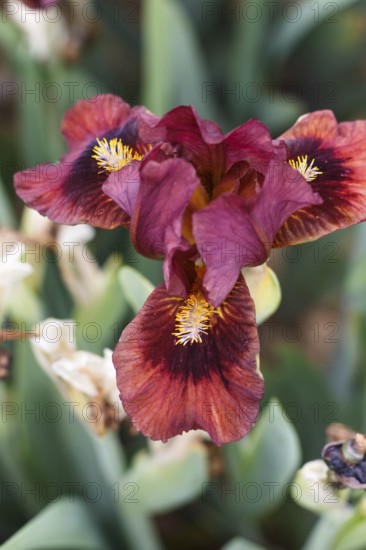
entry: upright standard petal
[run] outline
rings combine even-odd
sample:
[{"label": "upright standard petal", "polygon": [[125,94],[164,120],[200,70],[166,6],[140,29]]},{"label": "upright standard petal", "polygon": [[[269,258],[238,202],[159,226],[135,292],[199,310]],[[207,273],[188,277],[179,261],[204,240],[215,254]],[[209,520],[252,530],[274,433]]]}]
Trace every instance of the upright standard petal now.
[{"label": "upright standard petal", "polygon": [[285,223],[276,236],[275,246],[285,246],[316,239],[322,236],[362,221],[366,220],[366,187],[365,183],[366,165],[366,121],[345,122],[338,124],[334,115],[329,109],[304,115],[287,131],[279,139],[284,141],[287,147],[287,160],[297,171],[301,173],[323,200],[322,204],[299,209]]},{"label": "upright standard petal", "polygon": [[131,417],[136,428],[151,438],[165,441],[169,438],[188,430],[201,428],[209,433],[213,441],[218,445],[239,439],[245,435],[255,423],[264,387],[263,380],[257,365],[259,346],[255,317],[254,306],[243,278],[240,277],[232,292],[224,303],[216,311],[203,297],[199,281],[194,286],[187,300],[170,296],[164,286],[160,286],[152,293],[135,319],[123,332],[113,355],[113,361],[117,370],[117,380],[124,408]]},{"label": "upright standard petal", "polygon": [[234,164],[246,162],[253,168],[264,173],[270,160],[274,158],[274,149],[269,132],[265,125],[256,120],[251,120],[243,124],[225,136],[222,130],[212,121],[202,119],[191,106],[181,106],[172,110],[165,115],[155,124],[143,125],[141,132],[144,138],[152,142],[170,142],[175,149],[176,154],[194,165],[204,187],[210,196],[215,192],[215,188],[219,185],[224,175]]},{"label": "upright standard petal", "polygon": [[39,165],[32,169],[17,173],[14,177],[16,191],[27,205],[58,223],[74,224],[84,222],[100,227],[109,228],[128,224],[130,218],[127,212],[120,208],[103,190],[103,185],[109,175],[118,171],[129,170],[130,163],[142,160],[149,147],[139,139],[139,126],[141,118],[145,116],[150,119],[151,115],[141,107],[132,108],[118,97],[108,94],[93,99],[80,101],[66,113],[62,126],[62,132],[68,142],[69,150],[60,163]]},{"label": "upright standard petal", "polygon": [[224,145],[226,152],[226,170],[230,169],[235,163],[245,161],[252,167],[262,173],[265,173],[269,163],[274,157],[274,150],[270,134],[268,128],[262,123],[256,119],[252,119],[241,125],[233,130],[225,136]]}]

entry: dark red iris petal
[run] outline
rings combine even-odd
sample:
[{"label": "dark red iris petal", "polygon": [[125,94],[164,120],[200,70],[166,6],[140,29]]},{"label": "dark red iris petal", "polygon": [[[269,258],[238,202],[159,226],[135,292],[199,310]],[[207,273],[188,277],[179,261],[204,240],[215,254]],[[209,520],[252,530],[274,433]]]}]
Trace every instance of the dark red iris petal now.
[{"label": "dark red iris petal", "polygon": [[[62,125],[62,132],[68,142],[69,150],[58,164],[46,164],[15,174],[14,179],[16,191],[26,204],[56,222],[72,224],[85,222],[95,226],[109,229],[122,225],[129,225],[131,212],[120,207],[121,202],[132,206],[133,201],[131,197],[137,193],[135,184],[132,191],[126,186],[123,190],[129,196],[116,203],[102,188],[110,173],[98,166],[97,160],[93,158],[94,148],[97,144],[96,138],[109,141],[114,138],[121,139],[122,143],[142,155],[147,152],[148,146],[139,139],[139,126],[142,118],[149,120],[156,119],[140,106],[132,108],[118,97],[108,94],[96,97],[93,101],[79,101],[66,113]],[[119,172],[130,171],[128,165]]]},{"label": "dark red iris petal", "polygon": [[314,165],[323,173],[317,174],[310,184],[323,200],[322,204],[299,209],[287,220],[276,236],[274,246],[285,246],[316,239],[322,236],[362,221],[366,218],[366,188],[364,183],[366,168],[366,121],[345,122],[338,124],[332,111],[319,111],[302,116],[293,126],[279,138],[285,142],[288,150],[288,159],[296,161],[298,157],[307,156],[308,166],[314,159]]},{"label": "dark red iris petal", "polygon": [[193,192],[199,184],[199,180],[192,165],[182,159],[174,158],[161,162],[151,161],[144,163],[140,175],[140,188],[131,225],[131,240],[137,251],[146,256],[154,258],[165,258],[164,267],[165,282],[170,292],[183,296],[186,294],[187,277],[176,256],[188,258],[193,254],[192,245],[182,234],[183,216]]},{"label": "dark red iris petal", "polygon": [[202,334],[202,342],[180,344],[172,333],[176,332],[176,315],[184,300],[170,296],[164,286],[158,287],[150,296],[138,315],[122,334],[113,356],[113,360],[117,370],[117,380],[125,410],[131,416],[136,428],[153,439],[165,440],[184,431],[201,428],[207,431],[217,445],[239,439],[248,432],[255,422],[258,413],[259,403],[263,393],[263,379],[257,367],[256,358],[259,348],[254,306],[244,281],[241,276],[234,289],[217,312],[213,313],[208,334]]},{"label": "dark red iris petal", "polygon": [[[93,158],[94,152],[94,147],[98,145],[96,139],[93,139],[85,148],[77,158],[71,163],[70,176],[71,182],[65,182],[66,186],[69,183],[74,187],[76,182],[86,185],[96,183],[100,186],[107,178],[111,172],[102,169],[97,165],[97,160]],[[108,142],[114,138],[121,139],[122,143],[130,147],[141,154],[144,154],[146,151],[139,142],[138,131],[138,119],[129,120],[122,128],[114,128],[109,130],[101,135],[96,136],[101,142],[104,138]],[[63,158],[66,162],[67,157]],[[68,192],[72,192],[71,188]]]},{"label": "dark red iris petal", "polygon": [[314,158],[314,164],[322,173],[317,176],[311,183],[313,188],[322,195],[323,188],[321,184],[327,181],[337,182],[342,182],[347,178],[352,178],[352,168],[346,165],[350,158],[341,157],[339,151],[334,147],[323,147],[320,139],[304,138],[286,141],[288,152],[288,160],[292,159],[296,161],[298,157],[307,155],[309,164]]}]

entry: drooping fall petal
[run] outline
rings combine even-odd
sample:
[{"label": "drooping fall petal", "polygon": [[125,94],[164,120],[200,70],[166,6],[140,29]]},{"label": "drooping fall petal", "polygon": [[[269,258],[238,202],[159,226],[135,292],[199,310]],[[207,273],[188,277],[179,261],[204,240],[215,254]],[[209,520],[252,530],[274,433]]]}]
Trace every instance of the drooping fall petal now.
[{"label": "drooping fall petal", "polygon": [[62,125],[62,132],[68,143],[69,149],[59,163],[38,165],[35,168],[16,173],[14,177],[16,191],[27,205],[58,223],[75,224],[85,222],[98,227],[111,228],[129,223],[130,216],[103,191],[103,185],[109,175],[118,171],[130,170],[129,164],[141,159],[148,149],[140,140],[138,131],[141,118],[145,116],[150,120],[151,116],[142,106],[132,108],[120,98],[107,94],[88,100],[79,101],[66,113]]},{"label": "drooping fall petal", "polygon": [[131,324],[124,330],[113,356],[123,406],[132,419],[136,428],[151,438],[165,441],[173,436],[192,429],[205,429],[217,445],[239,439],[248,432],[255,422],[263,389],[263,379],[258,369],[256,359],[259,349],[254,307],[244,280],[240,277],[232,292],[218,310],[214,310],[206,301],[197,287],[187,300],[170,296],[164,286],[156,288]]}]

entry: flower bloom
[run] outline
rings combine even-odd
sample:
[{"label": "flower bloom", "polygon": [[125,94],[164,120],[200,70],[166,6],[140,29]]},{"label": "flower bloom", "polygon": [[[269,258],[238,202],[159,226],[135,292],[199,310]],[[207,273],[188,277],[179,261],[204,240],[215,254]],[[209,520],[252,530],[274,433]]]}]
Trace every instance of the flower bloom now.
[{"label": "flower bloom", "polygon": [[[128,202],[130,195],[137,191],[139,163],[150,147],[139,138],[139,126],[142,119],[155,119],[144,107],[131,107],[121,99],[110,94],[97,96],[91,100],[81,100],[65,114],[62,125],[62,132],[68,144],[68,150],[59,163],[38,165],[34,168],[17,173],[14,178],[16,191],[26,204],[55,222],[67,224],[88,223],[97,227],[108,228],[129,224]],[[103,185],[111,173],[120,172],[121,201],[126,194],[125,209],[116,204],[103,190]]]},{"label": "flower bloom", "polygon": [[[142,125],[141,133],[148,142],[169,144],[162,149],[160,156],[151,154],[142,162],[140,173],[140,186],[131,222],[131,239],[138,252],[151,258],[165,258],[164,267],[165,282],[169,293],[186,297],[195,276],[194,272],[188,270],[187,260],[202,258],[206,266],[203,282],[203,288],[209,301],[216,307],[221,303],[233,288],[243,267],[263,264],[266,260],[277,232],[292,213],[304,207],[322,202],[303,176],[286,162],[286,147],[274,147],[268,129],[257,120],[251,120],[225,135],[215,123],[201,119],[191,107],[176,107],[153,125]],[[107,183],[105,189],[117,203],[120,189]]]},{"label": "flower bloom", "polygon": [[[131,239],[137,250],[146,256],[163,257],[165,282],[152,293],[135,319],[124,331],[114,353],[113,360],[117,370],[117,380],[125,410],[132,418],[136,428],[153,439],[165,440],[184,431],[201,428],[209,433],[217,445],[242,438],[255,423],[264,386],[258,363],[259,346],[254,305],[241,272],[242,267],[260,265],[267,259],[276,233],[291,214],[298,209],[321,201],[305,178],[284,161],[285,148],[273,146],[268,130],[259,121],[250,121],[225,136],[215,124],[202,120],[190,107],[179,107],[165,115],[156,125],[141,129],[145,139],[157,145],[162,144],[159,155],[156,148],[142,163],[140,174],[140,186],[131,220]],[[108,184],[104,187],[118,203],[118,186]]]},{"label": "flower bloom", "polygon": [[29,170],[16,175],[15,183],[19,195],[31,206],[52,219],[64,223],[88,222],[101,227],[129,226],[135,250],[148,257],[164,259],[164,284],[154,290],[134,320],[123,332],[113,355],[122,403],[138,429],[153,439],[164,440],[191,429],[205,429],[217,445],[242,438],[255,423],[264,387],[258,364],[259,345],[254,304],[243,276],[243,268],[262,265],[268,258],[271,248],[313,239],[366,218],[365,194],[362,177],[365,166],[365,122],[337,124],[332,112],[322,111],[304,116],[277,140],[272,141],[267,127],[252,119],[225,135],[214,122],[201,119],[191,107],[177,107],[159,119],[141,107],[131,108],[112,96],[101,96],[97,102],[79,102],[65,117],[62,130],[69,143],[69,151],[57,166],[60,172],[52,183],[46,170]]}]

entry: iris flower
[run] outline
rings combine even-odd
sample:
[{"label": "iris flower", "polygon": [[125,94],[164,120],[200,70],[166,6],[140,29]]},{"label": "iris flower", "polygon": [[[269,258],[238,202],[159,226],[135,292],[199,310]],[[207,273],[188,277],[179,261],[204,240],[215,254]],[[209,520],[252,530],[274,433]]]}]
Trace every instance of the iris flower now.
[{"label": "iris flower", "polygon": [[[258,365],[259,346],[254,305],[241,272],[242,267],[262,264],[267,258],[276,234],[291,214],[297,210],[321,201],[304,177],[285,161],[285,146],[273,146],[268,130],[259,121],[249,121],[225,136],[215,124],[203,120],[189,107],[178,107],[166,115],[155,125],[140,131],[146,140],[161,146],[160,155],[151,153],[142,163],[140,174],[140,187],[131,221],[131,236],[134,246],[140,253],[153,258],[164,258],[165,284],[158,287],[150,296],[134,320],[123,332],[113,357],[123,404],[138,430],[153,439],[165,440],[184,431],[200,428],[208,432],[217,445],[242,438],[255,423],[264,385]],[[118,202],[118,185],[112,185],[105,190]]]},{"label": "iris flower", "polygon": [[59,165],[61,174],[52,182],[45,169],[41,178],[35,169],[16,175],[17,193],[32,207],[62,223],[87,222],[101,227],[128,226],[135,249],[146,257],[164,259],[164,283],[154,290],[134,320],[124,329],[113,356],[122,403],[137,429],[153,439],[164,441],[184,431],[202,428],[218,445],[239,439],[248,432],[256,420],[264,386],[258,363],[259,344],[254,306],[242,273],[243,268],[262,264],[267,260],[272,246],[283,246],[316,238],[366,218],[366,203],[362,175],[365,168],[365,122],[338,123],[331,112],[323,111],[304,116],[277,140],[273,141],[267,128],[257,120],[251,120],[226,135],[211,121],[202,120],[191,107],[177,107],[159,119],[141,107],[132,108],[110,96],[103,96],[99,103],[80,102],[65,116],[63,132],[69,143],[69,151]]},{"label": "iris flower", "polygon": [[[68,143],[68,150],[59,163],[37,165],[35,168],[16,173],[14,179],[16,191],[26,204],[55,222],[67,224],[88,223],[94,226],[108,229],[129,224],[128,199],[138,185],[138,168],[141,160],[150,148],[139,138],[139,127],[141,119],[155,119],[144,107],[131,107],[121,99],[110,94],[97,96],[91,100],[81,100],[66,113],[62,125],[62,133]],[[128,185],[126,196],[126,209],[121,209],[103,190],[103,185],[111,174],[118,174],[120,186]]]}]

